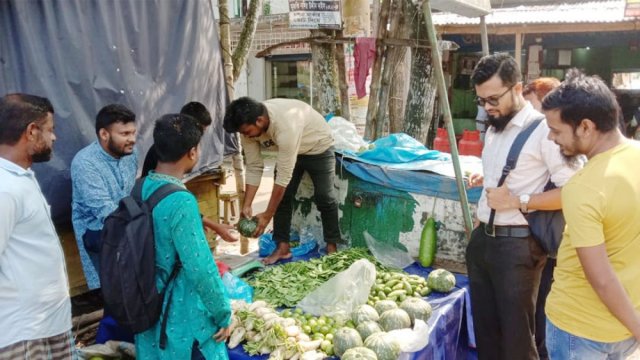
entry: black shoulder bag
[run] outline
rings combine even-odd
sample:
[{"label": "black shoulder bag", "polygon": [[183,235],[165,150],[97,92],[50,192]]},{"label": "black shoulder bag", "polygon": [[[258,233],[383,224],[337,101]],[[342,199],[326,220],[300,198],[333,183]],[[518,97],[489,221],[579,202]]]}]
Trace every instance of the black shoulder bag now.
[{"label": "black shoulder bag", "polygon": [[[559,245],[561,240],[565,225],[565,221],[561,210],[546,211],[542,210],[537,210],[524,215],[528,222],[531,233],[533,237],[539,244],[549,257],[556,258]],[[508,154],[506,164],[503,168],[502,175],[498,183],[497,187],[502,186],[508,175],[516,166],[521,150],[531,134],[535,130],[543,119],[536,119],[518,134],[511,147]],[[496,211],[492,208],[488,225],[489,227],[493,226]],[[548,191],[557,187],[550,180],[546,185],[543,191]]]}]

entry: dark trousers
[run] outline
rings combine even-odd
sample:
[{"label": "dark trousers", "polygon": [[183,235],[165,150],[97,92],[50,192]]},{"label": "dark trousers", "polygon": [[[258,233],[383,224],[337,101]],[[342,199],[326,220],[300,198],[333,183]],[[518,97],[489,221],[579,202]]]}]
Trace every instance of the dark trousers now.
[{"label": "dark trousers", "polygon": [[206,359],[200,350],[198,341],[194,341],[193,345],[192,346],[191,360],[206,360]]},{"label": "dark trousers", "polygon": [[550,291],[553,280],[553,271],[556,264],[556,259],[548,258],[542,272],[536,304],[535,323],[536,324],[535,333],[536,344],[540,359],[543,360],[549,359],[546,347],[546,334],[545,336],[546,322],[545,307],[546,299]]},{"label": "dark trousers", "polygon": [[328,243],[339,243],[341,238],[338,220],[338,202],[336,198],[334,187],[335,169],[335,153],[330,149],[321,154],[313,155],[298,155],[291,179],[286,189],[282,200],[274,216],[274,226],[273,237],[278,242],[289,242],[290,238],[291,221],[293,210],[293,201],[305,170],[309,174],[314,186],[314,195],[313,199],[321,215],[324,240]]},{"label": "dark trousers", "polygon": [[100,262],[101,240],[101,231],[87,230],[83,236],[83,243],[86,251],[98,275],[100,274]]},{"label": "dark trousers", "polygon": [[486,235],[482,225],[472,232],[471,239],[466,252],[466,259],[470,285],[470,294],[474,328],[479,360],[537,360],[538,356],[534,340],[535,322],[535,305],[542,268],[546,260],[546,255],[533,238],[493,237]]}]

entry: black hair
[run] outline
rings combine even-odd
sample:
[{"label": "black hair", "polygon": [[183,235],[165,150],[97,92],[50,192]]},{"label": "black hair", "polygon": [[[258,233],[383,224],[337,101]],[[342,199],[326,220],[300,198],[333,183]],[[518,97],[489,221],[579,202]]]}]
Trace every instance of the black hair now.
[{"label": "black hair", "polygon": [[212,124],[212,120],[211,115],[206,106],[199,102],[189,102],[183,106],[179,113],[183,114],[188,115],[194,118],[200,125],[203,129]]},{"label": "black hair", "polygon": [[470,76],[474,85],[480,85],[482,84],[497,74],[505,86],[511,86],[521,81],[521,76],[520,69],[514,58],[505,53],[496,53],[498,54],[487,55],[481,58]]},{"label": "black hair", "polygon": [[583,119],[589,119],[594,122],[597,130],[601,132],[608,132],[614,130],[618,125],[620,108],[617,102],[615,95],[599,77],[595,76],[588,76],[576,69],[570,69],[561,85],[546,95],[542,102],[543,111],[560,110],[560,117],[562,122],[571,125],[574,130],[579,126]]},{"label": "black hair", "polygon": [[126,124],[130,122],[134,122],[136,117],[134,113],[126,107],[122,105],[118,104],[109,104],[111,105],[104,106],[98,113],[96,117],[96,124],[95,126],[96,134],[99,135],[99,130],[103,128],[106,129],[111,125],[115,123],[121,123]]},{"label": "black hair", "polygon": [[4,95],[0,100],[0,144],[12,145],[16,144],[30,123],[39,123],[46,119],[48,113],[54,114],[54,110],[50,101],[46,98],[28,94],[18,93]]},{"label": "black hair", "polygon": [[199,143],[203,133],[202,129],[194,118],[190,116],[182,114],[166,114],[156,120],[153,135],[156,154],[159,162],[175,162],[180,159]]},{"label": "black hair", "polygon": [[266,107],[261,103],[249,97],[242,97],[235,100],[228,105],[225,112],[223,127],[227,132],[232,133],[238,132],[240,127],[246,124],[251,125],[256,124],[257,118],[262,115],[266,114]]}]

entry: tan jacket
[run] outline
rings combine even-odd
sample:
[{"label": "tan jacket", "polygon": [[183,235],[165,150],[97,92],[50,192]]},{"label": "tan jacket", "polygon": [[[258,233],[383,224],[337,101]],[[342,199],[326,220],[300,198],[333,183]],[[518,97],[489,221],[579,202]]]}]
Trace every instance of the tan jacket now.
[{"label": "tan jacket", "polygon": [[331,129],[325,120],[323,116],[306,103],[292,99],[271,99],[263,102],[267,110],[270,122],[269,128],[264,134],[256,138],[250,138],[240,135],[245,154],[247,167],[246,172],[246,183],[255,186],[259,186],[263,172],[264,164],[261,154],[261,146],[269,150],[277,150],[276,167],[277,174],[275,184],[286,187],[290,181],[296,161],[298,155],[311,155],[323,153],[333,145],[333,139]]}]

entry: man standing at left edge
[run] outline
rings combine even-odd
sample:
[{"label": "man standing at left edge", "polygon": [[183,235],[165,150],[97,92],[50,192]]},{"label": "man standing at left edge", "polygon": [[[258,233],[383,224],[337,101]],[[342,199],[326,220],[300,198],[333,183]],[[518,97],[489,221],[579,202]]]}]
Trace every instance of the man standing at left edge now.
[{"label": "man standing at left edge", "polygon": [[87,284],[90,290],[99,288],[100,235],[106,217],[117,208],[119,201],[130,194],[136,180],[137,166],[137,152],[134,147],[136,140],[135,114],[123,105],[112,104],[104,107],[99,111],[96,117],[95,129],[98,140],[93,142],[78,152],[71,163],[72,197],[72,220]]},{"label": "man standing at left edge", "polygon": [[49,205],[43,195],[33,172],[30,168],[33,163],[49,161],[51,157],[53,143],[56,139],[54,132],[53,108],[48,99],[26,94],[9,94],[0,99],[0,204],[0,295],[0,360],[19,359],[75,359],[75,353],[71,327],[71,309],[68,280],[63,250],[51,218]]}]

